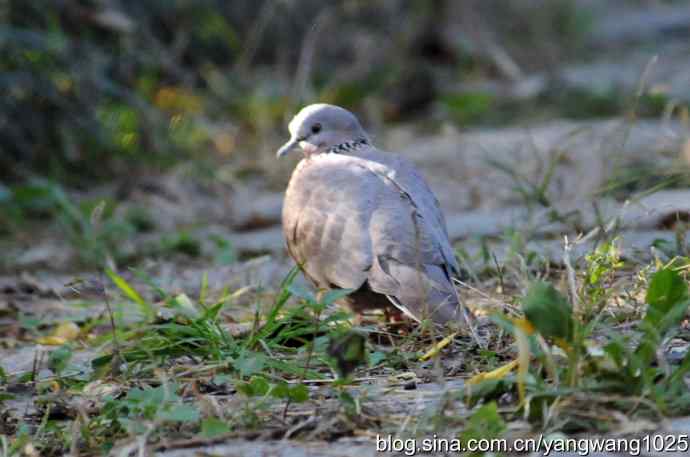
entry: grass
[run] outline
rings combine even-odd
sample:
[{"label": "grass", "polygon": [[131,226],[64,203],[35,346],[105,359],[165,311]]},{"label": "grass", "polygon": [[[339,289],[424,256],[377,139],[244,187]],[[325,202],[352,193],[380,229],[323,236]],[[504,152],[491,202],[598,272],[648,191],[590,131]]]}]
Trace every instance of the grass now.
[{"label": "grass", "polygon": [[[218,234],[201,235],[197,233],[204,225],[192,223],[175,230],[164,230],[151,209],[141,204],[109,197],[99,198],[84,196],[84,192],[70,192],[65,186],[50,180],[37,179],[26,184],[13,185],[5,188],[5,194],[0,194],[0,212],[9,217],[0,218],[0,239],[11,241],[19,239],[30,239],[32,244],[43,238],[52,240],[56,248],[63,244],[71,247],[70,268],[98,268],[108,262],[116,264],[131,264],[144,258],[177,257],[194,260],[211,252],[213,263],[223,265],[235,264],[239,256],[231,241]],[[9,267],[12,259],[5,259]]]},{"label": "grass", "polygon": [[[688,285],[689,258],[680,258],[638,266],[621,259],[614,242],[602,245],[585,257],[585,267],[575,272],[575,288],[563,293],[557,285],[566,272],[557,270],[525,284],[506,284],[504,288],[528,288],[510,304],[490,311],[491,322],[481,328],[488,347],[481,350],[468,339],[457,337],[428,362],[422,356],[445,336],[424,330],[352,324],[350,315],[329,306],[348,290],[316,295],[295,284],[296,269],[288,275],[269,305],[237,331],[225,311],[235,297],[229,290],[209,302],[204,291],[198,299],[157,289],[152,280],[133,282],[109,270],[108,303],[114,312],[113,329],[106,317],[79,323],[79,330],[46,354],[46,365],[52,374],[38,377],[36,373],[0,373],[0,407],[6,410],[1,432],[7,455],[17,455],[31,446],[43,455],[58,455],[75,448],[85,455],[147,446],[150,450],[249,436],[335,438],[366,428],[369,432],[392,433],[406,422],[405,436],[425,436],[432,432],[460,439],[504,436],[511,422],[525,419],[531,430],[570,433],[615,430],[620,417],[650,419],[690,413],[690,397],[684,379],[690,368],[690,354],[678,362],[667,362],[662,354],[667,340],[683,335],[682,323],[690,303]],[[421,415],[387,418],[385,413],[407,388],[416,388],[417,376],[384,379],[391,374],[426,372],[430,382],[439,382],[440,401]],[[24,417],[1,405],[22,398],[32,398],[37,413]],[[459,376],[452,370],[459,356],[463,359],[465,387],[442,388],[443,384]],[[644,291],[646,308],[631,313],[637,307],[625,293],[637,289]],[[85,367],[72,363],[76,353],[97,350]],[[487,374],[515,358],[517,370],[504,370],[500,377]],[[380,388],[388,384],[394,400],[387,400]],[[45,335],[50,329],[34,328],[33,332]],[[137,309],[126,318],[122,310]],[[468,374],[486,373],[468,380]],[[84,398],[95,403],[85,408]]]},{"label": "grass", "polygon": [[38,179],[30,183],[18,185],[8,188],[6,198],[0,201],[0,210],[11,216],[0,221],[0,230],[12,235],[19,233],[25,230],[30,231],[38,224],[45,225],[45,219],[55,224],[62,233],[66,242],[72,244],[78,254],[78,261],[87,265],[102,265],[109,255],[117,257],[119,245],[135,233],[150,231],[155,224],[142,208],[133,208],[123,217],[116,215],[117,203],[104,199],[75,201],[62,186],[52,181]]},{"label": "grass", "polygon": [[[100,413],[79,418],[79,446],[89,452],[108,450],[118,439],[129,436],[157,437],[180,428],[208,437],[240,427],[257,428],[266,420],[259,412],[279,400],[288,400],[294,404],[304,403],[310,396],[303,379],[326,379],[338,363],[326,354],[327,337],[347,335],[346,314],[336,313],[323,319],[319,318],[325,307],[343,294],[327,294],[320,300],[291,285],[297,271],[290,274],[267,314],[259,317],[243,335],[231,335],[221,323],[221,311],[231,299],[230,294],[213,303],[196,302],[183,295],[165,296],[160,309],[172,310],[165,319],[157,315],[158,307],[148,301],[120,276],[113,272],[107,273],[126,301],[140,309],[139,320],[128,325],[118,318],[113,333],[93,334],[93,341],[105,354],[92,359],[89,374],[68,369],[74,346],[82,342],[71,341],[50,352],[48,365],[54,376],[30,386],[33,391],[52,390],[58,395],[78,396],[104,385],[116,386],[121,395],[105,395],[101,400]],[[243,408],[234,415],[218,417],[201,415],[199,406],[191,404],[179,394],[193,385],[212,394],[229,391],[237,392],[242,397]],[[48,426],[65,432],[75,425],[49,419],[53,405],[48,401],[45,413],[49,420],[14,429],[17,435],[10,443],[10,454],[26,445],[28,429],[32,439],[44,438]],[[35,442],[41,452],[49,453],[53,446],[67,450],[71,444],[63,432],[50,441]],[[287,300],[296,292],[303,295],[300,306],[286,309]],[[26,376],[21,374],[14,378],[5,378],[6,385],[13,385]],[[355,354],[346,361],[352,366],[364,361]],[[8,393],[3,400],[14,397]]]}]

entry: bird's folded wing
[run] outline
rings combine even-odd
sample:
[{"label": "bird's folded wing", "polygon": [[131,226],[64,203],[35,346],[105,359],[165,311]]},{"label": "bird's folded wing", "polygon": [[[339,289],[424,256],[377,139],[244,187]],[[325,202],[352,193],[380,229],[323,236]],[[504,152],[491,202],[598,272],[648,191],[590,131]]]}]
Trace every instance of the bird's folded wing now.
[{"label": "bird's folded wing", "polygon": [[[420,208],[413,197],[397,180],[395,171],[381,164],[352,156],[329,155],[310,159],[298,169],[291,182],[284,210],[284,229],[290,252],[301,265],[307,276],[323,287],[358,288],[367,279],[374,291],[393,295],[416,306],[430,298],[439,303],[451,296],[451,286],[446,273],[448,265],[442,246],[448,241],[442,231],[439,235],[438,223],[428,209]],[[441,294],[436,298],[434,290]]]},{"label": "bird's folded wing", "polygon": [[459,267],[456,260],[454,250],[449,240],[445,218],[442,211],[438,200],[422,176],[412,163],[405,158],[396,155],[399,181],[412,197],[423,216],[429,223],[429,229],[434,232],[434,236],[438,243],[447,265],[454,274],[459,273]]},{"label": "bird's folded wing", "polygon": [[429,222],[428,229],[433,231],[447,265],[452,274],[457,274],[460,270],[452,247],[449,241],[446,222],[438,200],[423,177],[416,168],[412,162],[405,157],[398,154],[387,153],[372,147],[357,153],[360,157],[383,164],[394,170],[396,183],[409,194],[422,216]]}]

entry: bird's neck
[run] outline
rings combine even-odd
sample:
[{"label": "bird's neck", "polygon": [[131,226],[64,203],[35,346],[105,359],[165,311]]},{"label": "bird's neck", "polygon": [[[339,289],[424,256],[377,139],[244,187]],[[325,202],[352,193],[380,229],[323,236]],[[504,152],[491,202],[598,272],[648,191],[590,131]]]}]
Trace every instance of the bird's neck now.
[{"label": "bird's neck", "polygon": [[369,141],[365,138],[359,138],[352,140],[346,141],[335,145],[328,148],[326,152],[335,154],[346,153],[354,151],[369,146]]}]

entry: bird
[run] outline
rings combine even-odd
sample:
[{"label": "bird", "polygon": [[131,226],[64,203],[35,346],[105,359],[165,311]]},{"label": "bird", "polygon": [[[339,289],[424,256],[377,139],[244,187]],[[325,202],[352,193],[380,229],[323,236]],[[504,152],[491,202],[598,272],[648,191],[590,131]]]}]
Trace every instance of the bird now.
[{"label": "bird", "polygon": [[401,155],[380,150],[375,146],[355,115],[336,105],[317,103],[302,108],[288,124],[290,139],[275,153],[279,159],[294,150],[301,149],[303,156],[293,171],[286,189],[282,211],[282,226],[288,253],[317,290],[347,289],[352,292],[340,301],[358,315],[373,309],[381,309],[388,315],[404,315],[416,322],[429,320],[442,326],[450,322],[467,322],[467,313],[453,284],[459,273],[459,267],[449,240],[445,220],[437,198],[413,163]]}]

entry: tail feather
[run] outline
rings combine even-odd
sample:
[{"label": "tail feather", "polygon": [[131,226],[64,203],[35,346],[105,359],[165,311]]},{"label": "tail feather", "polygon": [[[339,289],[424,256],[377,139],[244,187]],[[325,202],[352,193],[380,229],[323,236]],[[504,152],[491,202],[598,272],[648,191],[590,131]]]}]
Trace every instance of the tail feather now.
[{"label": "tail feather", "polygon": [[412,316],[418,321],[430,318],[436,323],[443,324],[461,318],[460,305],[456,290],[440,265],[424,265],[418,270],[411,266],[388,259],[384,268],[373,268],[368,279],[373,291],[387,295],[393,304],[407,315]]}]

